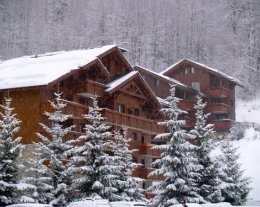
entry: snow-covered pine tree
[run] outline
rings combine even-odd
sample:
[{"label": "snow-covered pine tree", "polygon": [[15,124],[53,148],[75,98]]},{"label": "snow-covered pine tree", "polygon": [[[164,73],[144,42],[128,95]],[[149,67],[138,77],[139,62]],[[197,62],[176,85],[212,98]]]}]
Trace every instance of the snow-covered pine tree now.
[{"label": "snow-covered pine tree", "polygon": [[54,189],[53,192],[54,199],[50,203],[54,206],[64,206],[67,201],[66,195],[68,195],[67,190],[67,186],[71,185],[70,178],[66,173],[67,167],[67,151],[72,148],[72,146],[69,141],[65,142],[64,139],[67,134],[72,130],[73,126],[65,127],[62,124],[70,118],[71,118],[71,115],[62,114],[62,110],[66,107],[66,103],[63,102],[61,98],[62,93],[55,93],[55,101],[50,101],[52,107],[55,112],[44,112],[50,122],[50,127],[42,123],[40,123],[41,126],[45,131],[47,135],[38,133],[37,134],[41,142],[39,142],[43,151],[45,152],[46,158],[49,162],[48,166],[51,171],[52,184]]},{"label": "snow-covered pine tree", "polygon": [[79,144],[74,147],[71,151],[72,157],[70,161],[70,165],[68,172],[72,175],[73,179],[72,185],[74,189],[80,191],[79,197],[83,198],[87,196],[98,195],[104,199],[115,200],[120,200],[121,198],[117,194],[118,190],[114,187],[117,176],[115,175],[120,169],[120,167],[115,165],[114,157],[109,154],[109,150],[113,150],[112,149],[113,144],[111,139],[108,139],[113,136],[109,126],[105,123],[101,113],[102,107],[101,109],[98,105],[97,97],[93,97],[93,107],[89,107],[88,113],[83,116],[87,120],[87,124],[85,126],[85,134],[80,136],[76,140]]},{"label": "snow-covered pine tree", "polygon": [[201,94],[196,95],[196,104],[194,105],[196,120],[195,126],[193,130],[191,130],[191,134],[195,135],[195,142],[198,147],[195,150],[198,162],[202,167],[199,177],[197,178],[197,182],[199,190],[199,194],[203,197],[205,201],[212,202],[221,202],[223,198],[222,199],[221,192],[219,186],[220,182],[218,178],[218,168],[216,164],[212,159],[210,155],[212,149],[212,145],[211,140],[214,133],[214,125],[210,124],[206,124],[206,121],[210,114],[205,114],[204,111],[207,103],[203,102]]},{"label": "snow-covered pine tree", "polygon": [[133,162],[133,158],[132,155],[134,151],[137,151],[135,149],[131,150],[129,148],[129,143],[131,139],[127,137],[127,129],[124,128],[122,131],[115,132],[114,135],[115,142],[114,149],[113,148],[115,159],[115,163],[121,168],[118,172],[117,171],[118,175],[116,182],[116,186],[113,186],[118,189],[118,190],[117,194],[121,196],[121,200],[128,201],[145,201],[144,195],[142,194],[143,190],[140,186],[140,184],[145,181],[142,178],[132,177],[132,171],[138,167],[137,163]]},{"label": "snow-covered pine tree", "polygon": [[34,191],[29,191],[29,192],[36,203],[48,203],[52,200],[54,199],[53,193],[52,192],[53,188],[52,183],[51,169],[47,166],[44,163],[45,160],[43,154],[43,149],[39,143],[37,143],[33,145],[34,148],[31,155],[32,157],[27,162],[27,169],[25,170],[26,174],[24,181],[27,183],[32,184],[36,188],[32,190]]},{"label": "snow-covered pine tree", "polygon": [[21,142],[21,137],[15,137],[15,134],[19,131],[19,127],[20,121],[16,118],[16,114],[13,114],[13,110],[15,109],[11,107],[12,98],[5,98],[5,105],[0,105],[1,109],[0,116],[0,206],[4,206],[11,203],[17,203],[29,201],[33,201],[30,197],[24,196],[27,190],[33,188],[33,186],[22,183],[18,178],[18,172],[19,166],[17,162],[18,157],[22,146]]},{"label": "snow-covered pine tree", "polygon": [[158,123],[160,125],[166,128],[167,132],[157,135],[155,139],[164,143],[164,144],[155,146],[154,149],[161,151],[161,159],[158,159],[152,164],[156,169],[149,174],[149,176],[160,175],[164,176],[164,180],[156,185],[152,186],[147,190],[159,193],[153,198],[152,202],[155,206],[162,207],[167,207],[176,204],[190,202],[196,203],[203,202],[203,199],[196,193],[197,189],[194,182],[194,174],[200,168],[196,163],[196,159],[193,157],[191,151],[195,148],[187,140],[190,136],[181,128],[185,125],[185,120],[179,120],[179,116],[186,113],[180,109],[179,109],[177,105],[180,100],[179,98],[175,97],[175,85],[170,89],[171,95],[165,99],[169,103],[169,107],[160,110],[166,115],[166,120]]},{"label": "snow-covered pine tree", "polygon": [[245,171],[241,170],[241,166],[238,162],[239,156],[237,152],[237,148],[233,146],[230,140],[225,140],[221,145],[221,150],[222,154],[219,159],[221,172],[220,174],[221,184],[221,191],[224,198],[224,200],[223,201],[231,203],[233,205],[242,205],[247,201],[247,197],[249,193],[251,188],[249,187],[250,181],[251,183],[250,178],[246,177],[244,177],[243,172]]}]

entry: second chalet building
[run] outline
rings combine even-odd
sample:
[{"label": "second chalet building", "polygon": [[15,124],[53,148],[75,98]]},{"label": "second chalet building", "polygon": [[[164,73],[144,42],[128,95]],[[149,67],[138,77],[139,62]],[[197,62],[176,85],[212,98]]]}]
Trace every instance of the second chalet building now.
[{"label": "second chalet building", "polygon": [[109,45],[99,48],[51,53],[22,57],[0,62],[0,104],[4,103],[4,97],[11,97],[18,118],[22,121],[20,131],[18,135],[22,137],[22,143],[28,144],[37,141],[36,132],[41,132],[39,122],[46,123],[48,122],[43,112],[52,110],[48,101],[54,98],[53,93],[59,90],[63,92],[63,98],[67,105],[64,112],[74,116],[64,124],[77,126],[68,138],[72,139],[81,134],[86,123],[82,116],[92,104],[91,97],[98,96],[99,106],[104,108],[102,112],[108,123],[115,129],[128,127],[128,136],[132,137],[131,147],[140,150],[133,155],[136,162],[140,163],[144,166],[134,171],[134,175],[146,179],[145,188],[162,177],[147,177],[151,170],[151,163],[160,156],[160,152],[150,149],[155,145],[153,137],[164,130],[157,125],[157,122],[163,120],[163,114],[159,112],[163,104],[163,99],[169,95],[170,84],[176,85],[176,95],[183,99],[178,106],[188,111],[188,115],[183,117],[186,121],[185,128],[189,129],[193,127],[195,119],[193,107],[195,95],[198,91],[202,92],[209,103],[207,110],[212,113],[210,122],[215,123],[216,131],[221,132],[227,131],[235,120],[235,85],[241,85],[240,82],[216,70],[189,60],[183,60],[160,73],[156,73],[139,66],[132,67],[123,55],[124,50],[114,45]]}]

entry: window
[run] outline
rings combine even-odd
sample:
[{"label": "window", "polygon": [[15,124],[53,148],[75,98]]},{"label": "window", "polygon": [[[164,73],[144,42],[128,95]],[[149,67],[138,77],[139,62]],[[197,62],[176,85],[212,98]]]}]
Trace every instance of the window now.
[{"label": "window", "polygon": [[132,132],[131,136],[133,140],[137,141],[137,133],[136,132]]},{"label": "window", "polygon": [[188,74],[188,68],[185,68],[185,72],[183,73]]},{"label": "window", "polygon": [[198,82],[192,82],[192,88],[198,91],[200,91],[200,83]]},{"label": "window", "polygon": [[218,114],[214,114],[213,112],[212,117],[212,119],[215,120],[220,120],[227,119],[228,118],[227,114],[220,114],[222,113]]},{"label": "window", "polygon": [[213,104],[225,103],[225,100],[222,98],[212,98],[211,101],[212,105]]},{"label": "window", "polygon": [[125,106],[122,104],[117,104],[117,110],[118,112],[125,113]]},{"label": "window", "polygon": [[212,75],[211,77],[210,75],[210,85],[212,88],[216,88],[220,87],[220,79],[217,77]]},{"label": "window", "polygon": [[191,73],[194,73],[195,72],[195,68],[193,67],[191,67]]},{"label": "window", "polygon": [[135,116],[139,116],[140,114],[140,110],[138,108],[134,108],[134,114]]},{"label": "window", "polygon": [[89,106],[93,106],[93,99],[91,98],[87,98],[87,105]]},{"label": "window", "polygon": [[176,97],[183,99],[184,97],[184,91],[178,88],[176,88],[176,93],[175,91]]},{"label": "window", "polygon": [[145,161],[146,160],[142,159],[141,160],[142,167],[145,167]]},{"label": "window", "polygon": [[158,86],[160,85],[160,80],[159,79],[155,79],[155,85]]},{"label": "window", "polygon": [[86,99],[83,97],[79,97],[79,103],[83,105],[87,104],[86,103]]},{"label": "window", "polygon": [[144,143],[145,141],[145,135],[142,134],[141,141],[141,143]]}]

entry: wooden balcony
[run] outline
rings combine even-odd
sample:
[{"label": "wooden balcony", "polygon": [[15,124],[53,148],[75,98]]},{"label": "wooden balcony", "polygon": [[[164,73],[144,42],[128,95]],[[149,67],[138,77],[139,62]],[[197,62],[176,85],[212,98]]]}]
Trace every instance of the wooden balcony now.
[{"label": "wooden balcony", "polygon": [[153,169],[147,169],[149,168],[140,167],[142,168],[138,168],[133,171],[132,176],[138,177],[141,178],[148,180],[164,180],[164,177],[162,175],[152,176],[148,177],[148,176],[152,170]]},{"label": "wooden balcony", "polygon": [[178,107],[186,111],[193,111],[194,109],[193,102],[191,101],[186,100],[182,100],[178,103]]},{"label": "wooden balcony", "polygon": [[229,119],[225,119],[223,120],[211,120],[210,123],[214,124],[214,127],[217,132],[225,132],[229,130],[233,125],[234,121]]},{"label": "wooden balcony", "polygon": [[208,111],[212,113],[213,112],[218,112],[227,114],[228,112],[228,105],[227,105],[223,103],[219,103],[215,104],[210,104],[208,107]]},{"label": "wooden balcony", "polygon": [[106,121],[111,124],[113,125],[122,126],[126,126],[129,128],[146,132],[148,134],[157,134],[163,131],[163,128],[157,125],[157,122],[152,120],[141,117],[119,112],[109,109],[104,109],[103,112],[103,116],[106,117]]},{"label": "wooden balcony", "polygon": [[94,81],[88,80],[81,82],[75,86],[75,92],[77,93],[90,94],[100,96],[102,96],[104,91],[105,86],[104,85]]},{"label": "wooden balcony", "polygon": [[131,149],[135,149],[139,150],[136,152],[140,155],[154,156],[159,157],[161,154],[162,153],[158,150],[152,149],[155,145],[156,144],[151,144],[149,143],[145,144],[135,141],[131,141],[130,144]]},{"label": "wooden balcony", "polygon": [[229,97],[231,93],[230,92],[228,89],[222,88],[210,88],[208,91],[208,96],[215,97]]},{"label": "wooden balcony", "polygon": [[[71,114],[72,115],[74,119],[82,119],[82,115],[86,114],[87,110],[87,106],[77,103],[68,101],[66,100],[62,100],[67,104],[66,106],[63,110],[63,113],[67,114]],[[44,101],[42,102],[41,103],[41,113],[44,113],[45,111],[49,112],[53,112],[54,111],[49,101]]]}]

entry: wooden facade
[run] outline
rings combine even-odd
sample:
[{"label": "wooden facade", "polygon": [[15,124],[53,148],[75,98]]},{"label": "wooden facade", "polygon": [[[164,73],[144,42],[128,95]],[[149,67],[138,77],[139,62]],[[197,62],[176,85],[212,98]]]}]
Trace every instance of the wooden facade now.
[{"label": "wooden facade", "polygon": [[206,99],[207,103],[206,112],[210,113],[209,122],[214,124],[216,132],[226,132],[230,129],[232,125],[235,120],[235,85],[243,86],[239,81],[234,79],[231,77],[226,75],[221,72],[204,65],[188,60],[184,59],[178,63],[162,72],[161,74],[175,79],[185,84],[190,86],[206,95]]}]

